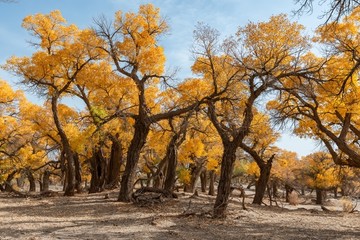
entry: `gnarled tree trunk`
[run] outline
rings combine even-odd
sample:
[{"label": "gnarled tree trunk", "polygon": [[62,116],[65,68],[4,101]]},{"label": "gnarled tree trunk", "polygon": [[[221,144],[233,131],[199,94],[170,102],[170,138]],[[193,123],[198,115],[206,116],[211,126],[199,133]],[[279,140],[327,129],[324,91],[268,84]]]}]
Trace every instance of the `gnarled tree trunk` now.
[{"label": "gnarled tree trunk", "polygon": [[135,130],[134,135],[129,147],[128,151],[126,164],[124,173],[121,180],[121,185],[120,192],[118,197],[118,201],[127,202],[131,202],[131,196],[133,191],[133,187],[135,180],[135,172],[139,158],[141,150],[145,144],[150,128],[150,123],[146,123],[145,121],[140,120],[137,118],[134,126]]},{"label": "gnarled tree trunk", "polygon": [[61,124],[58,114],[58,100],[59,96],[60,95],[56,94],[51,98],[51,104],[54,121],[56,127],[61,140],[62,146],[62,152],[64,157],[65,163],[66,172],[65,189],[64,195],[67,196],[73,196],[75,192],[76,180],[75,164],[73,152],[71,148],[69,140]]},{"label": "gnarled tree trunk", "polygon": [[116,136],[115,137],[111,136],[112,145],[111,146],[111,153],[107,171],[106,183],[106,187],[112,189],[118,186],[120,181],[120,169],[123,162],[123,148],[121,142],[118,138],[120,134],[116,134]]},{"label": "gnarled tree trunk", "polygon": [[167,148],[166,154],[167,164],[167,168],[166,175],[164,183],[164,190],[171,192],[173,191],[176,179],[176,172],[177,162],[178,154],[177,156],[178,151],[178,147],[176,143],[178,138],[178,134],[175,134],[172,138]]},{"label": "gnarled tree trunk", "polygon": [[9,192],[13,191],[12,190],[11,182],[13,179],[15,175],[15,174],[19,171],[15,170],[14,171],[10,173],[7,177],[5,181],[5,186],[4,191]]},{"label": "gnarled tree trunk", "polygon": [[269,180],[272,164],[273,159],[275,156],[274,154],[267,162],[267,163],[260,166],[260,175],[258,180],[256,183],[255,195],[253,200],[253,204],[257,204],[261,205],[267,186]]},{"label": "gnarled tree trunk", "polygon": [[102,191],[104,188],[106,161],[104,157],[101,148],[102,147],[98,147],[93,150],[93,155],[90,159],[91,171],[91,179],[90,184],[89,193],[94,193]]},{"label": "gnarled tree trunk", "polygon": [[35,192],[36,190],[36,184],[35,179],[34,177],[31,169],[26,169],[26,173],[29,183],[29,192]]},{"label": "gnarled tree trunk", "polygon": [[214,206],[214,214],[213,214],[215,218],[220,218],[225,217],[226,213],[225,212],[227,208],[229,198],[231,191],[231,186],[232,174],[236,157],[237,145],[232,142],[228,142],[230,143],[224,144],[224,150],[222,158],[221,167],[220,178],[219,182],[217,195]]}]

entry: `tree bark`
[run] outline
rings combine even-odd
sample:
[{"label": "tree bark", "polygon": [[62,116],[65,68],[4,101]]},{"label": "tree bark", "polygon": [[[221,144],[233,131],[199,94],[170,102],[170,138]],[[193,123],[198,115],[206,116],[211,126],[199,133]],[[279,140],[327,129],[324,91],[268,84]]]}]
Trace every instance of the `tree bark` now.
[{"label": "tree bark", "polygon": [[273,180],[271,186],[272,184],[272,197],[275,198],[279,197],[278,188],[278,184],[277,180]]},{"label": "tree bark", "polygon": [[261,205],[267,186],[269,180],[272,164],[273,159],[275,155],[273,155],[267,162],[267,163],[262,166],[260,166],[260,175],[258,180],[256,184],[255,195],[253,200],[253,204],[257,204]]},{"label": "tree bark", "polygon": [[175,184],[176,178],[177,156],[178,151],[177,149],[176,142],[178,138],[178,134],[175,134],[170,141],[166,152],[167,164],[167,168],[166,175],[164,183],[164,190],[171,192],[172,192]]},{"label": "tree bark", "polygon": [[325,199],[326,193],[326,191],[321,189],[318,189],[317,187],[316,192],[316,204],[321,205],[323,204]]},{"label": "tree bark", "polygon": [[214,215],[213,213],[214,218],[222,218],[226,216],[225,212],[227,208],[229,198],[231,191],[231,182],[233,169],[236,156],[237,145],[232,142],[227,143],[229,144],[224,144],[224,150],[222,158],[221,167],[220,179],[217,192],[217,195],[214,206]]},{"label": "tree bark", "polygon": [[201,185],[201,190],[202,192],[206,192],[207,184],[207,173],[206,169],[202,171],[200,175]]},{"label": "tree bark", "polygon": [[189,113],[182,121],[180,128],[178,132],[175,132],[175,130],[172,123],[172,119],[169,119],[169,124],[173,130],[174,134],[169,143],[167,149],[165,158],[167,161],[166,175],[164,183],[164,190],[172,192],[173,191],[176,180],[176,172],[178,157],[178,149],[185,139],[187,128],[188,120],[191,115],[191,113]]},{"label": "tree bark", "polygon": [[337,197],[338,199],[338,191],[337,187],[334,187],[333,191],[334,195],[335,200]]},{"label": "tree bark", "polygon": [[91,179],[90,184],[89,193],[94,193],[98,192],[103,191],[104,185],[104,174],[105,172],[104,167],[106,166],[101,147],[96,147],[93,151],[93,155],[90,159],[91,171]]},{"label": "tree bark", "polygon": [[136,118],[134,127],[135,129],[134,135],[129,147],[127,156],[127,160],[124,173],[121,180],[121,185],[120,192],[118,197],[118,201],[125,202],[131,202],[131,197],[133,190],[135,178],[135,172],[139,158],[141,150],[145,144],[150,128],[150,123],[146,123],[146,121]]},{"label": "tree bark", "polygon": [[15,174],[19,171],[15,170],[8,175],[6,180],[5,181],[5,192],[11,192],[12,190],[11,182],[13,179],[15,175]]},{"label": "tree bark", "polygon": [[42,177],[42,190],[40,190],[44,192],[49,191],[50,179],[51,172],[49,170],[45,170],[45,171]]},{"label": "tree bark", "polygon": [[111,150],[110,160],[108,166],[106,182],[106,186],[111,189],[115,188],[119,185],[120,179],[120,169],[123,162],[123,149],[121,141],[118,140],[119,134],[116,134],[116,136],[111,138],[112,143]]},{"label": "tree bark", "polygon": [[79,157],[77,153],[75,152],[73,152],[74,159],[75,171],[75,188],[78,194],[82,192],[82,188],[81,183],[82,183],[81,172],[81,167]]},{"label": "tree bark", "polygon": [[26,172],[29,183],[29,192],[35,192],[36,190],[36,183],[33,175],[31,169],[27,169]]},{"label": "tree bark", "polygon": [[186,192],[194,193],[196,185],[197,182],[203,169],[204,160],[202,159],[194,159],[194,164],[193,162],[190,166],[191,170],[191,175],[190,184],[185,185],[184,190]]},{"label": "tree bark", "polygon": [[51,99],[51,104],[54,121],[56,127],[59,135],[61,139],[62,146],[62,150],[64,154],[64,158],[66,162],[65,166],[66,168],[66,185],[64,195],[67,196],[73,196],[75,192],[75,185],[76,180],[75,165],[74,159],[73,152],[71,149],[70,143],[64,130],[61,124],[58,114],[58,99],[59,97],[56,93]]},{"label": "tree bark", "polygon": [[208,195],[214,196],[215,194],[215,181],[216,177],[215,170],[211,170],[209,174],[209,180],[210,178],[209,186],[209,190]]}]

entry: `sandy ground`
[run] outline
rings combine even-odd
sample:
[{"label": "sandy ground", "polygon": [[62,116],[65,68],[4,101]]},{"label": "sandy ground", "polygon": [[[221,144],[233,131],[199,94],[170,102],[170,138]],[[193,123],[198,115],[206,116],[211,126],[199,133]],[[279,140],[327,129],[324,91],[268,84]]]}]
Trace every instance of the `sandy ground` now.
[{"label": "sandy ground", "polygon": [[109,192],[109,199],[104,198],[106,193],[91,194],[81,194],[74,197],[64,197],[60,196],[33,198],[15,198],[8,194],[0,193],[0,239],[102,239],[184,239],[188,240],[193,239],[360,239],[360,213],[344,213],[340,211],[324,212],[317,206],[305,206],[291,207],[285,204],[280,207],[255,206],[247,204],[248,210],[241,210],[241,206],[237,199],[233,198],[228,208],[228,217],[223,220],[216,220],[208,216],[215,198],[204,195],[193,197],[188,194],[182,194],[180,198],[153,205],[139,206],[129,203],[121,203],[116,201],[117,191]]}]

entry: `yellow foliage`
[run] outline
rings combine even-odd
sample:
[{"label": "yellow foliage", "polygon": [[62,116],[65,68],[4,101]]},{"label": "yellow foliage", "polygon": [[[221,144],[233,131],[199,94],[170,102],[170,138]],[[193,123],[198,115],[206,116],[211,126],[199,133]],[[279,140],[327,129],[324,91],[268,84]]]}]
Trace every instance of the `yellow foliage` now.
[{"label": "yellow foliage", "polygon": [[191,177],[190,170],[185,168],[180,168],[178,171],[178,178],[181,183],[185,184],[189,184],[191,180]]},{"label": "yellow foliage", "polygon": [[247,167],[247,174],[252,176],[259,177],[260,175],[260,170],[257,164],[255,163],[257,162],[252,161],[254,162],[250,162]]},{"label": "yellow foliage", "polygon": [[304,157],[301,161],[304,169],[303,170],[306,176],[306,182],[309,187],[321,189],[325,189],[337,186],[340,184],[339,173],[338,175],[337,169],[331,157],[331,155],[323,152],[317,152]]}]

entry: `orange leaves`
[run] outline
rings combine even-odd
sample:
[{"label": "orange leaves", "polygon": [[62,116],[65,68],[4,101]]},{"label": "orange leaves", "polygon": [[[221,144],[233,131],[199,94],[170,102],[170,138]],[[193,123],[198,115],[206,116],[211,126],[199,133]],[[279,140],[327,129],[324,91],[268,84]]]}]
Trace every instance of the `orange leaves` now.
[{"label": "orange leaves", "polygon": [[40,40],[40,44],[41,48],[45,49],[50,52],[53,47],[58,47],[63,45],[63,43],[69,40],[69,36],[77,29],[75,25],[65,26],[66,20],[62,16],[60,10],[55,10],[46,15],[39,14],[28,16],[23,20],[22,26],[26,29],[32,34]]},{"label": "orange leaves", "polygon": [[10,103],[10,102],[14,101],[14,100],[16,96],[15,92],[14,92],[9,84],[5,81],[0,79],[0,104]]},{"label": "orange leaves", "polygon": [[194,79],[188,79],[182,83],[178,86],[178,90],[181,94],[181,100],[185,102],[192,102],[196,100],[200,100],[206,96],[211,93],[211,87],[208,82],[207,82],[202,79],[192,78]]},{"label": "orange leaves", "polygon": [[121,39],[117,44],[117,49],[122,56],[120,56],[133,64],[137,65],[139,71],[143,74],[153,75],[151,74],[161,75],[164,70],[165,57],[163,48],[157,45],[157,37],[167,32],[168,27],[165,21],[160,18],[159,9],[150,4],[140,6],[139,13],[128,13],[124,14],[119,10],[115,15],[115,28],[121,30]]},{"label": "orange leaves", "polygon": [[272,16],[268,22],[252,23],[243,28],[239,28],[237,35],[243,44],[248,56],[246,64],[250,65],[254,68],[261,69],[268,71],[282,71],[289,68],[292,60],[308,45],[306,37],[302,36],[301,32],[304,28],[303,26],[297,23],[292,23],[287,19],[286,15],[278,15],[276,16]]},{"label": "orange leaves", "polygon": [[339,174],[337,173],[338,169],[335,165],[331,157],[331,155],[323,152],[317,152],[304,157],[301,161],[306,178],[306,182],[310,187],[320,189],[325,189],[337,186],[340,183]]}]

